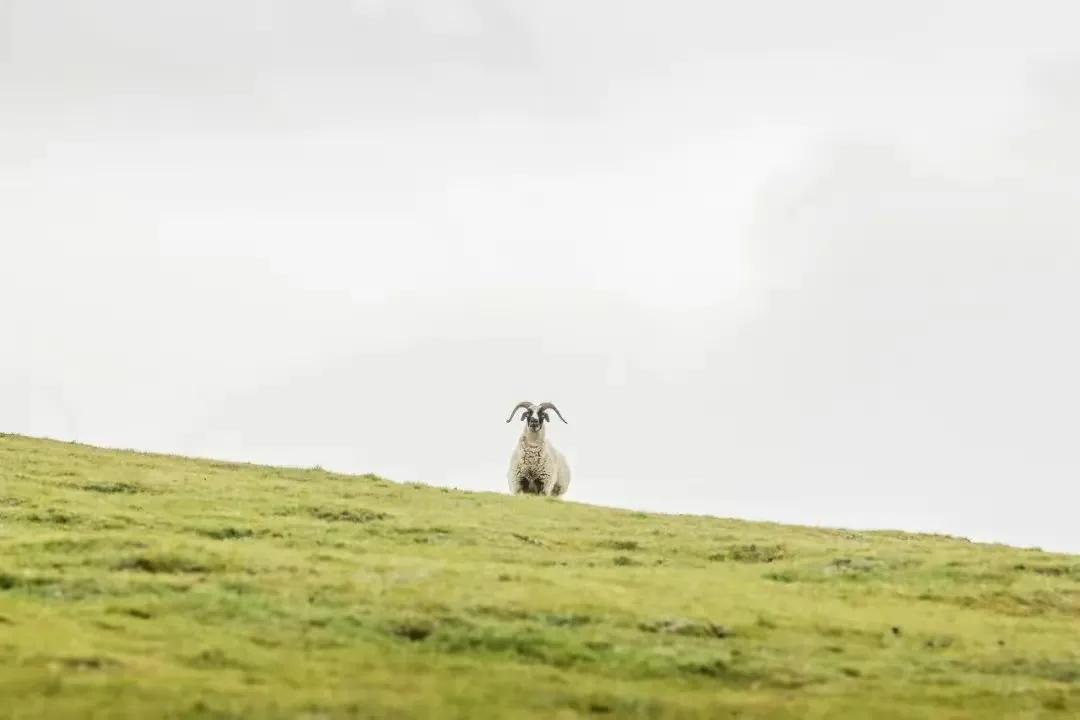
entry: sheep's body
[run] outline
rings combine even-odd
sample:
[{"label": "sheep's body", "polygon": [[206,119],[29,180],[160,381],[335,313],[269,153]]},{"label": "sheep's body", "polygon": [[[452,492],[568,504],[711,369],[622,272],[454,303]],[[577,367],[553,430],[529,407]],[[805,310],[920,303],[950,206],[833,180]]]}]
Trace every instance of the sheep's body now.
[{"label": "sheep's body", "polygon": [[510,491],[515,494],[536,494],[560,497],[567,491],[570,480],[570,470],[565,457],[546,439],[543,426],[537,431],[526,427],[512,455],[508,475]]}]

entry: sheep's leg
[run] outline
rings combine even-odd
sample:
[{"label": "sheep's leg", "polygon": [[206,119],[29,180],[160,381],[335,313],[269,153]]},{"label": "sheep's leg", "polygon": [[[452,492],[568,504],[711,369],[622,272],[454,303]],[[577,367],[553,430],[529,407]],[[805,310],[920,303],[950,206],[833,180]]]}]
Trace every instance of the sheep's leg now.
[{"label": "sheep's leg", "polygon": [[521,476],[517,479],[517,491],[521,494],[536,494],[541,491],[540,481],[534,476],[526,474]]}]

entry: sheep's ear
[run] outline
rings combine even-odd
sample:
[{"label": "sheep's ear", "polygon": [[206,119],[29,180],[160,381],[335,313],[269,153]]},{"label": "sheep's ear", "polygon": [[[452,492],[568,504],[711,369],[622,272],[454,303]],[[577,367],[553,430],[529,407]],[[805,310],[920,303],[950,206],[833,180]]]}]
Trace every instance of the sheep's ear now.
[{"label": "sheep's ear", "polygon": [[528,410],[524,410],[521,415],[520,419],[518,420],[524,421],[529,414]]}]

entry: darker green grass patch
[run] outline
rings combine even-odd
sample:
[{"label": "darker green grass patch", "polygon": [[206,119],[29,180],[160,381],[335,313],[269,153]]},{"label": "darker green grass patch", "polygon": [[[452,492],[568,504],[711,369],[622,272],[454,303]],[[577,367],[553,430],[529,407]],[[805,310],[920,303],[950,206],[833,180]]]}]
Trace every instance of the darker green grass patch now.
[{"label": "darker green grass patch", "polygon": [[675,618],[639,623],[638,628],[644,632],[656,634],[667,634],[691,637],[724,639],[734,636],[734,632],[729,628],[707,621],[700,622],[691,620]]},{"label": "darker green grass patch", "polygon": [[84,656],[66,657],[58,658],[55,662],[65,670],[71,672],[101,672],[119,669],[122,667],[122,663],[112,658],[94,655],[95,656]]},{"label": "darker green grass patch", "polygon": [[1073,579],[1080,580],[1080,564],[1067,564],[1063,563],[1053,564],[1038,564],[1020,563],[1013,567],[1013,571],[1031,573],[1051,577],[1069,577]]},{"label": "darker green grass patch", "polygon": [[247,467],[240,463],[221,461],[212,461],[207,463],[207,467],[217,470],[232,471],[239,471],[243,470]]},{"label": "darker green grass patch", "polygon": [[505,622],[521,623],[538,622],[551,627],[580,627],[594,623],[596,619],[589,615],[576,613],[545,613],[537,614],[524,609],[506,606],[485,606],[471,608],[469,614],[475,617],[492,619]]},{"label": "darker green grass patch", "polygon": [[452,534],[452,529],[436,526],[434,527],[395,527],[390,529],[391,532],[404,535],[423,535],[427,534],[442,535],[448,535]]},{"label": "darker green grass patch", "polygon": [[312,507],[308,509],[311,517],[328,522],[352,523],[359,524],[382,520],[391,517],[386,513],[360,508],[345,509]]},{"label": "darker green grass patch", "polygon": [[927,638],[923,643],[924,649],[933,650],[947,649],[953,647],[956,643],[956,638],[949,635],[938,635]]},{"label": "darker green grass patch", "polygon": [[173,553],[147,553],[133,556],[120,561],[113,566],[115,570],[140,572],[152,574],[197,574],[208,573],[221,567],[204,560],[200,560]]},{"label": "darker green grass patch", "polygon": [[224,526],[216,528],[200,528],[195,530],[196,534],[215,540],[236,540],[254,537],[256,532],[248,528],[240,528],[232,526]]},{"label": "darker green grass patch", "polygon": [[764,578],[771,581],[788,584],[797,582],[801,579],[798,574],[789,570],[784,571],[770,572],[763,575]]},{"label": "darker green grass patch", "polygon": [[61,559],[67,564],[93,553],[101,553],[127,549],[137,549],[146,547],[145,543],[138,540],[100,534],[80,533],[76,535],[55,537],[32,543],[26,543],[23,547],[29,553],[43,552],[48,554],[65,556]]},{"label": "darker green grass patch", "polygon": [[81,554],[87,553],[104,544],[101,540],[91,537],[64,537],[46,540],[32,545],[27,543],[29,551],[37,550],[49,553],[62,553],[66,555]]},{"label": "darker green grass patch", "polygon": [[144,608],[136,607],[123,607],[121,608],[110,608],[106,613],[126,616],[141,620],[146,620],[151,619],[155,616],[152,612]]},{"label": "darker green grass patch", "polygon": [[86,491],[107,494],[137,494],[143,492],[143,488],[134,484],[123,482],[108,482],[106,483],[93,483],[76,486],[80,489]]},{"label": "darker green grass patch", "polygon": [[625,718],[656,718],[664,716],[662,704],[653,700],[619,694],[595,692],[583,696],[554,697],[554,705],[569,709],[577,715],[586,715],[598,717]]},{"label": "darker green grass patch", "polygon": [[68,526],[80,523],[83,519],[78,514],[51,509],[41,513],[31,513],[24,516],[25,521],[33,523],[61,526]]},{"label": "darker green grass patch", "polygon": [[109,596],[113,593],[113,589],[104,577],[94,575],[83,577],[59,576],[42,576],[22,577],[18,589],[23,595],[51,602],[76,602]]},{"label": "darker green grass patch", "polygon": [[185,659],[185,662],[192,667],[204,669],[240,669],[246,667],[246,665],[220,648],[207,648],[192,656]]},{"label": "darker green grass patch", "polygon": [[27,574],[17,575],[13,573],[3,572],[0,576],[0,591],[17,591],[28,596],[39,597],[51,597],[55,598],[67,595],[74,597],[80,597],[96,593],[90,591],[97,585],[91,580],[84,579],[65,583],[62,578],[56,576],[36,574]]},{"label": "darker green grass patch", "polygon": [[822,569],[822,575],[827,576],[839,576],[851,579],[859,579],[878,574],[883,570],[887,569],[887,564],[875,558],[863,557],[854,558],[840,557],[834,559]]},{"label": "darker green grass patch", "polygon": [[482,617],[488,617],[505,621],[522,621],[527,619],[531,616],[528,611],[518,608],[510,606],[494,606],[484,605],[475,607],[470,610],[471,614]]},{"label": "darker green grass patch", "polygon": [[1044,693],[1043,705],[1046,709],[1058,712],[1066,711],[1069,707],[1069,702],[1065,694],[1061,691]]},{"label": "darker green grass patch", "polygon": [[238,580],[227,580],[220,583],[220,586],[223,591],[236,595],[251,595],[258,594],[260,591],[258,586],[252,583]]},{"label": "darker green grass patch", "polygon": [[738,680],[742,679],[742,674],[737,672],[732,669],[727,659],[712,659],[714,660],[700,661],[682,662],[677,665],[680,672],[714,678],[722,678],[730,680]]},{"label": "darker green grass patch", "polygon": [[1069,685],[1080,683],[1080,660],[1064,659],[1038,659],[1018,657],[1008,660],[977,663],[959,662],[953,663],[958,669],[992,675],[1009,677],[1026,676]]},{"label": "darker green grass patch", "polygon": [[428,621],[404,621],[392,625],[390,629],[391,634],[399,638],[412,642],[420,642],[429,638],[434,633],[435,629],[434,624]]},{"label": "darker green grass patch", "polygon": [[709,556],[710,560],[716,562],[765,563],[770,563],[788,557],[788,550],[782,545],[761,545],[754,544],[741,544],[731,545],[723,551]]},{"label": "darker green grass patch", "polygon": [[225,708],[217,707],[204,699],[198,699],[179,715],[177,720],[245,720],[251,716],[239,711]]},{"label": "darker green grass patch", "polygon": [[607,540],[597,543],[597,546],[602,548],[623,551],[635,551],[643,549],[639,542],[631,540]]},{"label": "darker green grass patch", "polygon": [[725,685],[745,687],[762,687],[780,690],[796,690],[824,682],[824,678],[814,677],[788,669],[768,669],[751,667],[740,664],[729,658],[722,657],[706,660],[693,660],[677,663],[678,671],[685,674],[711,678]]},{"label": "darker green grass patch", "polygon": [[433,634],[431,641],[440,651],[457,654],[490,654],[511,656],[518,659],[559,668],[565,668],[579,664],[597,662],[597,653],[569,638],[565,638],[551,630],[546,631],[518,626],[504,627],[498,626],[486,627],[456,626],[444,628]]},{"label": "darker green grass patch", "polygon": [[1007,590],[996,590],[975,595],[969,594],[948,594],[925,592],[918,595],[918,600],[942,603],[967,608],[989,610],[996,613],[1016,617],[1029,617],[1056,614],[1080,617],[1080,591],[1060,590],[1038,590],[1030,592],[1022,592]]},{"label": "darker green grass patch", "polygon": [[588,615],[573,613],[555,613],[542,615],[540,619],[546,624],[553,627],[580,627],[594,623],[595,619]]}]

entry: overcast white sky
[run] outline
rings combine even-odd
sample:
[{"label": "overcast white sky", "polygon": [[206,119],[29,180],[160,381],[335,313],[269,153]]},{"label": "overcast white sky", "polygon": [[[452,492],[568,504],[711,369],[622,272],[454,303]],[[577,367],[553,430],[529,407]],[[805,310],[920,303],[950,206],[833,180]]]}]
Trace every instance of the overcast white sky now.
[{"label": "overcast white sky", "polygon": [[575,469],[570,499],[625,507],[863,528],[903,528],[1080,553],[1080,45],[1080,6],[1073,2],[696,2],[473,0],[159,0],[0,0],[0,430],[142,449],[382,474],[400,480],[505,492],[505,466],[520,426],[503,422],[517,400],[555,400],[571,424],[550,431]]}]

